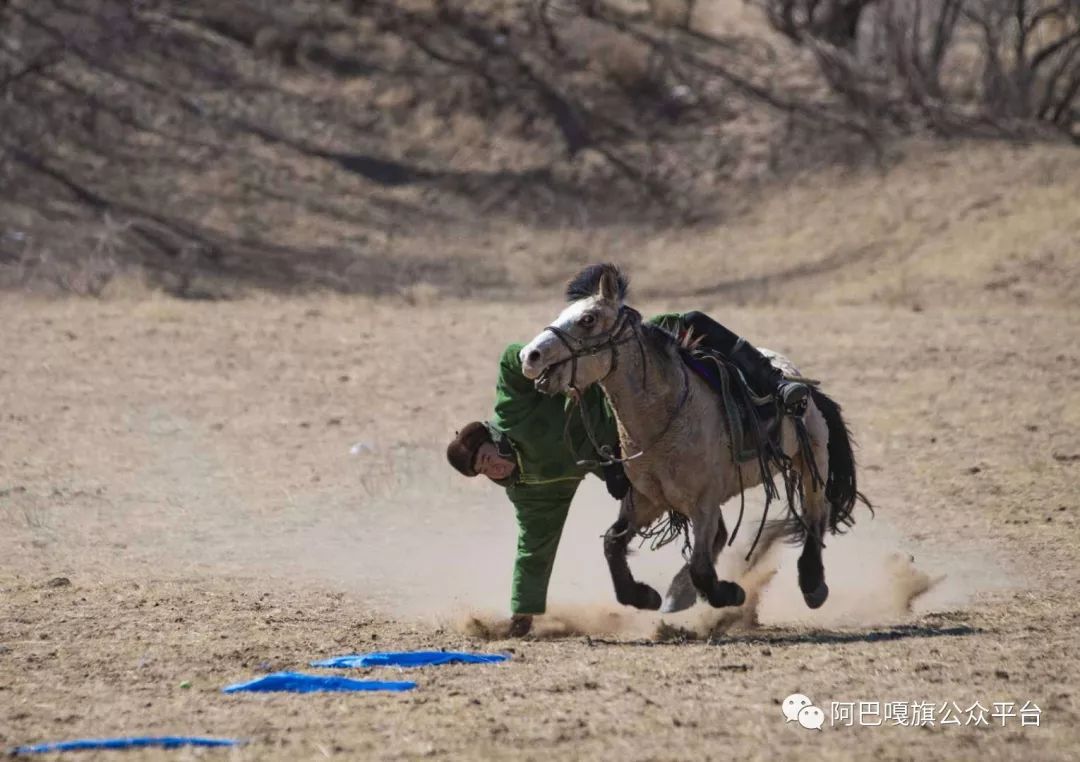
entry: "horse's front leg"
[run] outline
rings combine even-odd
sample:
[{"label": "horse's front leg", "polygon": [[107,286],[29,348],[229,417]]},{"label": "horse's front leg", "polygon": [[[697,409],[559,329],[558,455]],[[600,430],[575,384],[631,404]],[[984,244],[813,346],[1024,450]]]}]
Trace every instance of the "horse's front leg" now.
[{"label": "horse's front leg", "polygon": [[727,535],[723,522],[720,505],[708,505],[696,513],[697,518],[693,521],[694,543],[690,560],[688,565],[690,577],[694,585],[714,607],[740,606],[746,601],[745,591],[736,582],[719,580],[715,568],[715,560],[718,549],[722,547]]},{"label": "horse's front leg", "polygon": [[[686,562],[673,578],[664,597],[661,609],[661,613],[674,613],[691,608],[697,602],[698,592],[691,576],[691,564]],[[728,533],[721,514],[718,525],[718,529],[713,543],[712,562],[714,566],[719,555],[727,541]]]},{"label": "horse's front leg", "polygon": [[648,503],[632,489],[622,501],[618,519],[606,532],[604,538],[604,550],[618,602],[641,609],[656,610],[662,605],[659,593],[649,585],[636,581],[633,576],[627,560],[627,553],[629,542],[646,520],[648,506],[641,503]]}]

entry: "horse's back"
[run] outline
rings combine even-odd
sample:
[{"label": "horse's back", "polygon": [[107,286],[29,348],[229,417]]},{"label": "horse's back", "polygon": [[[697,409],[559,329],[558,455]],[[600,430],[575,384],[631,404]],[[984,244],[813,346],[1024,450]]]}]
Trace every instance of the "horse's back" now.
[{"label": "horse's back", "polygon": [[802,377],[801,372],[788,357],[771,349],[759,347],[759,351],[767,358],[773,366],[781,370],[785,375],[790,376]]}]

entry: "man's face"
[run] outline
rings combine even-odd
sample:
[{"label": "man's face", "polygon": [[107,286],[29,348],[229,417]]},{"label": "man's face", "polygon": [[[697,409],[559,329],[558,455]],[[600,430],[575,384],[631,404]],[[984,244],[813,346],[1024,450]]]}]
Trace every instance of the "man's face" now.
[{"label": "man's face", "polygon": [[477,451],[474,467],[477,473],[486,476],[494,481],[505,479],[511,475],[515,467],[514,461],[501,456],[493,443],[485,442]]}]

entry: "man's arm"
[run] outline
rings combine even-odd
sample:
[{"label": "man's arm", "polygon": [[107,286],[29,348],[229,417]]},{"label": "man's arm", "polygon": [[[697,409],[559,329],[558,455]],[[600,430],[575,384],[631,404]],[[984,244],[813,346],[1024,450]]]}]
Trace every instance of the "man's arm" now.
[{"label": "man's arm", "polygon": [[682,313],[661,313],[650,318],[646,321],[650,324],[661,328],[672,333],[677,333],[683,328],[682,319]]},{"label": "man's arm", "polygon": [[527,420],[541,399],[541,395],[535,388],[533,382],[525,377],[522,371],[519,353],[523,344],[511,344],[504,351],[499,363],[499,374],[496,386],[496,399],[493,417],[490,422],[493,428],[513,438],[520,428]]}]

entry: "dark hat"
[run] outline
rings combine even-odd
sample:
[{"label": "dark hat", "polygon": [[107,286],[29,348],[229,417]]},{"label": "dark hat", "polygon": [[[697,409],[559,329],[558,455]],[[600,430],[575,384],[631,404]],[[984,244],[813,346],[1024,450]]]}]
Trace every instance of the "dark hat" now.
[{"label": "dark hat", "polygon": [[486,442],[493,442],[489,429],[481,422],[475,421],[466,425],[454,438],[447,447],[447,458],[450,464],[461,473],[470,477],[477,475],[474,465],[478,449]]}]

